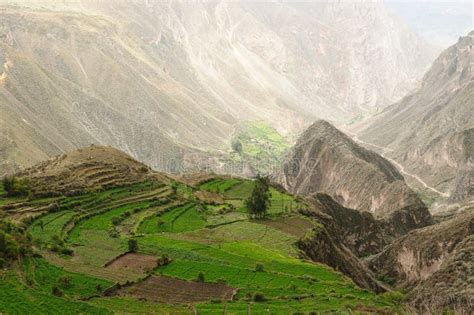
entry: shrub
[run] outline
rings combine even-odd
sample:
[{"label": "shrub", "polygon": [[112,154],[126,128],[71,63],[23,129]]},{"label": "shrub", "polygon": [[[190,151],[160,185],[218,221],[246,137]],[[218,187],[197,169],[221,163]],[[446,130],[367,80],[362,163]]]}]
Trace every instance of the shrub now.
[{"label": "shrub", "polygon": [[129,239],[128,242],[128,248],[130,252],[136,252],[138,249],[138,243],[136,239]]},{"label": "shrub", "polygon": [[52,289],[52,294],[58,297],[62,297],[63,296],[63,292],[62,291],[59,287],[55,286]]},{"label": "shrub", "polygon": [[74,252],[73,251],[72,249],[68,248],[62,248],[60,252],[61,252],[62,255],[72,256]]},{"label": "shrub", "polygon": [[8,196],[24,196],[29,194],[31,190],[30,185],[28,179],[24,178],[19,179],[14,176],[8,177],[10,176],[5,176],[2,181],[2,185]]},{"label": "shrub", "polygon": [[56,212],[60,210],[60,207],[58,203],[56,202],[52,202],[54,203],[51,203],[48,207],[47,211],[50,213],[52,213]]},{"label": "shrub", "polygon": [[121,221],[122,220],[118,217],[113,217],[111,220],[112,224],[115,225],[119,225]]},{"label": "shrub", "polygon": [[204,273],[200,271],[198,274],[196,281],[199,282],[205,282],[205,277]]},{"label": "shrub", "polygon": [[59,286],[63,288],[67,288],[71,287],[72,283],[71,282],[71,278],[68,276],[63,276],[59,278],[58,278],[57,282],[58,286]]},{"label": "shrub", "polygon": [[262,293],[255,293],[253,296],[253,301],[256,302],[262,302],[266,300],[266,299]]},{"label": "shrub", "polygon": [[263,272],[264,270],[264,265],[260,263],[257,263],[255,269],[256,272]]}]

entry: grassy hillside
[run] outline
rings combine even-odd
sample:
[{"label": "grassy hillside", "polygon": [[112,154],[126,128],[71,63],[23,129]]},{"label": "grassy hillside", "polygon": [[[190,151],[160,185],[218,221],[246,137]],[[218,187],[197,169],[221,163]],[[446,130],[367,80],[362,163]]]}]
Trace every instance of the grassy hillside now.
[{"label": "grassy hillside", "polygon": [[[0,197],[1,210],[4,215],[27,227],[35,250],[43,258],[25,258],[12,264],[0,274],[3,280],[0,286],[0,313],[22,313],[33,308],[36,313],[58,313],[67,308],[72,313],[176,313],[191,314],[196,311],[200,314],[246,314],[248,309],[254,314],[267,313],[376,311],[398,309],[397,301],[389,296],[376,294],[359,288],[348,278],[326,266],[301,259],[295,243],[315,227],[315,223],[299,214],[298,209],[307,207],[305,202],[271,187],[271,204],[267,218],[259,220],[249,219],[244,201],[251,194],[254,184],[251,180],[215,178],[192,187],[177,183],[168,184],[149,182],[68,197],[29,200]],[[138,245],[137,253],[128,253],[130,239],[136,240]]]}]

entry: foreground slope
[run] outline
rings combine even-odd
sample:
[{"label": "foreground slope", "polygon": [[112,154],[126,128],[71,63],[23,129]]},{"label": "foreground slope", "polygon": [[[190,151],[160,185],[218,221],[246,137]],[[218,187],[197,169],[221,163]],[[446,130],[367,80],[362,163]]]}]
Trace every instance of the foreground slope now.
[{"label": "foreground slope", "polygon": [[0,7],[0,167],[1,172],[31,165],[52,156],[94,143],[115,146],[157,169],[172,171],[174,166],[166,163],[171,160],[182,164],[197,147],[214,152],[229,148],[230,137],[236,125],[243,121],[265,119],[283,133],[298,131],[316,116],[346,120],[359,114],[365,115],[398,99],[413,87],[431,59],[428,47],[405,26],[387,12],[382,3],[262,3],[218,1],[199,3],[172,2],[122,1],[118,4],[107,1],[23,1],[8,1]]},{"label": "foreground slope", "polygon": [[[184,178],[187,184],[164,177],[142,176],[129,185],[119,180],[114,182],[117,186],[80,186],[74,195],[57,195],[57,186],[51,185],[51,194],[46,193],[48,185],[44,184],[42,192],[53,197],[11,197],[0,191],[1,233],[14,234],[2,224],[6,220],[15,222],[23,234],[30,233],[32,245],[16,255],[6,257],[6,269],[1,269],[0,312],[16,313],[35,308],[40,313],[59,313],[66,307],[74,313],[137,313],[142,314],[183,313],[220,314],[226,312],[239,314],[269,312],[393,312],[402,308],[399,297],[390,293],[377,295],[371,290],[384,291],[363,264],[331,234],[330,226],[324,226],[317,216],[305,215],[314,208],[311,204],[276,187],[270,188],[272,202],[266,219],[256,220],[248,218],[245,202],[254,187],[254,181],[201,174]],[[93,147],[70,153],[43,168],[49,178],[58,180],[70,164],[81,170],[110,170],[113,161],[121,172],[134,178],[144,165],[111,148]],[[315,258],[320,264],[310,260],[319,249],[308,245],[314,240],[321,249],[331,246],[342,253],[336,261]],[[361,289],[349,278],[335,269],[354,277],[354,282],[368,289]],[[80,173],[72,173],[71,179],[81,180]],[[38,299],[52,305],[49,309],[43,304],[37,304]],[[103,161],[105,151],[112,159]],[[32,174],[40,175],[41,165]],[[344,263],[350,257],[351,265]]]},{"label": "foreground slope", "polygon": [[317,121],[302,134],[296,144],[291,150],[278,177],[278,181],[291,192],[300,195],[309,195],[319,192],[324,192],[334,197],[336,201],[349,208],[370,212],[377,218],[387,218],[395,212],[401,209],[407,208],[412,210],[407,211],[409,215],[419,218],[418,223],[422,226],[428,223],[429,215],[426,208],[418,197],[406,184],[403,177],[391,163],[373,151],[365,149],[356,143],[350,138],[326,121]]},{"label": "foreground slope", "polygon": [[365,141],[387,149],[385,153],[396,160],[404,166],[406,170],[419,176],[429,185],[449,196],[451,202],[458,202],[472,198],[474,191],[473,185],[474,129],[474,70],[472,64],[474,57],[474,31],[465,36],[460,38],[458,42],[443,52],[436,60],[423,79],[421,87],[411,94],[368,121],[359,133],[359,137]]},{"label": "foreground slope", "polygon": [[409,303],[420,312],[432,312],[437,313],[446,308],[453,309],[459,312],[469,313],[472,309],[473,301],[474,284],[473,280],[474,274],[473,256],[474,250],[474,210],[470,209],[457,215],[452,219],[427,227],[413,231],[389,245],[381,253],[369,258],[366,265],[382,278],[388,280],[392,285],[411,290],[408,296]]}]

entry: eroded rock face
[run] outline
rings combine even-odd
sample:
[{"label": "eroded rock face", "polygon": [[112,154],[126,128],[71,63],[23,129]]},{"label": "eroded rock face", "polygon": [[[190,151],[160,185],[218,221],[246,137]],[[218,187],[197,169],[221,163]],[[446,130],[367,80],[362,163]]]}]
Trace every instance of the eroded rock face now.
[{"label": "eroded rock face", "polygon": [[[350,277],[358,286],[378,292],[383,292],[388,290],[383,284],[376,280],[374,275],[361,261],[357,256],[363,253],[377,252],[387,244],[389,238],[383,232],[382,224],[378,222],[368,213],[362,214],[358,211],[344,208],[335,202],[330,196],[323,194],[318,194],[306,199],[310,206],[307,210],[301,210],[302,214],[317,221],[317,227],[300,239],[297,245],[309,259],[328,265]],[[370,223],[365,226],[359,226],[356,222]],[[346,218],[340,216],[345,214]]]},{"label": "eroded rock face", "polygon": [[384,249],[381,253],[369,258],[367,265],[373,272],[396,287],[411,290],[408,296],[410,303],[421,311],[431,311],[436,313],[446,307],[460,311],[472,311],[474,286],[474,262],[473,258],[474,240],[474,211],[471,210],[458,214],[452,219],[427,227],[413,231],[395,241]]},{"label": "eroded rock face", "polygon": [[235,124],[241,121],[265,119],[283,133],[301,130],[317,117],[345,120],[357,114],[364,114],[395,101],[412,88],[432,58],[426,45],[386,11],[382,3],[302,3],[227,1],[200,2],[122,1],[23,1],[16,6],[2,6],[0,13],[0,164],[0,172],[32,165],[55,155],[94,143],[114,146],[155,168],[170,171],[178,164],[202,159],[193,155],[195,149],[218,151],[228,147]]},{"label": "eroded rock face", "polygon": [[359,137],[367,142],[388,148],[385,153],[403,165],[406,170],[421,177],[427,184],[448,195],[451,202],[458,202],[472,198],[474,191],[473,185],[474,179],[473,168],[474,144],[474,68],[472,64],[474,57],[474,30],[465,37],[461,37],[457,43],[446,50],[438,57],[423,79],[421,87],[411,94],[368,121],[359,133]]},{"label": "eroded rock face", "polygon": [[[418,197],[405,183],[403,177],[391,163],[376,153],[362,147],[326,121],[317,121],[301,135],[285,162],[281,173],[277,175],[278,181],[290,192],[300,195],[309,195],[313,193],[322,192],[329,194],[345,207],[369,212],[377,218],[387,218],[393,215],[397,210],[412,208],[421,214],[416,216],[421,219],[429,217],[426,208]],[[417,226],[425,226],[428,222],[419,221]]]}]

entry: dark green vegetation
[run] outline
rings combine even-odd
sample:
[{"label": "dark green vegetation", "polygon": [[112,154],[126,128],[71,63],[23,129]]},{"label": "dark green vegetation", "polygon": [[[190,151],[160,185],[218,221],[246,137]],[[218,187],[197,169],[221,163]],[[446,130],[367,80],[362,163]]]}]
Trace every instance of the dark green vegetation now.
[{"label": "dark green vegetation", "polygon": [[[268,312],[272,313],[373,311],[385,309],[396,310],[399,304],[392,296],[378,295],[358,288],[351,280],[327,266],[299,259],[299,251],[295,245],[300,235],[306,232],[284,224],[286,220],[305,220],[309,234],[312,224],[296,210],[307,207],[306,203],[271,186],[263,187],[268,200],[267,217],[256,220],[249,218],[246,202],[262,183],[232,178],[216,178],[193,187],[178,183],[149,182],[69,197],[37,199],[3,198],[2,211],[23,227],[5,225],[2,229],[23,248],[21,243],[32,244],[34,254],[20,255],[17,249],[9,268],[1,273],[0,296],[0,313],[23,313],[28,312],[60,314],[65,308],[71,313],[179,313],[222,314],[226,309],[228,313],[245,314],[249,308],[253,314]],[[203,298],[197,302],[185,294],[171,297],[163,290],[143,280],[149,273],[160,279],[174,279],[177,286],[184,280],[209,288],[220,285],[235,290],[231,300],[229,296],[220,299],[206,298],[206,290],[199,292]],[[109,289],[114,283],[127,284],[134,290]],[[214,200],[201,201],[198,196],[205,191],[214,195]],[[172,298],[173,304],[165,303]]]},{"label": "dark green vegetation", "polygon": [[259,175],[256,178],[254,187],[250,196],[246,200],[245,204],[249,211],[249,216],[256,218],[262,218],[266,215],[271,199],[271,194],[269,190],[270,185],[268,177],[263,177]]},{"label": "dark green vegetation", "polygon": [[28,180],[23,178],[19,179],[14,176],[5,176],[2,180],[2,192],[6,193],[7,196],[25,196],[29,194],[30,190],[30,188]]}]

